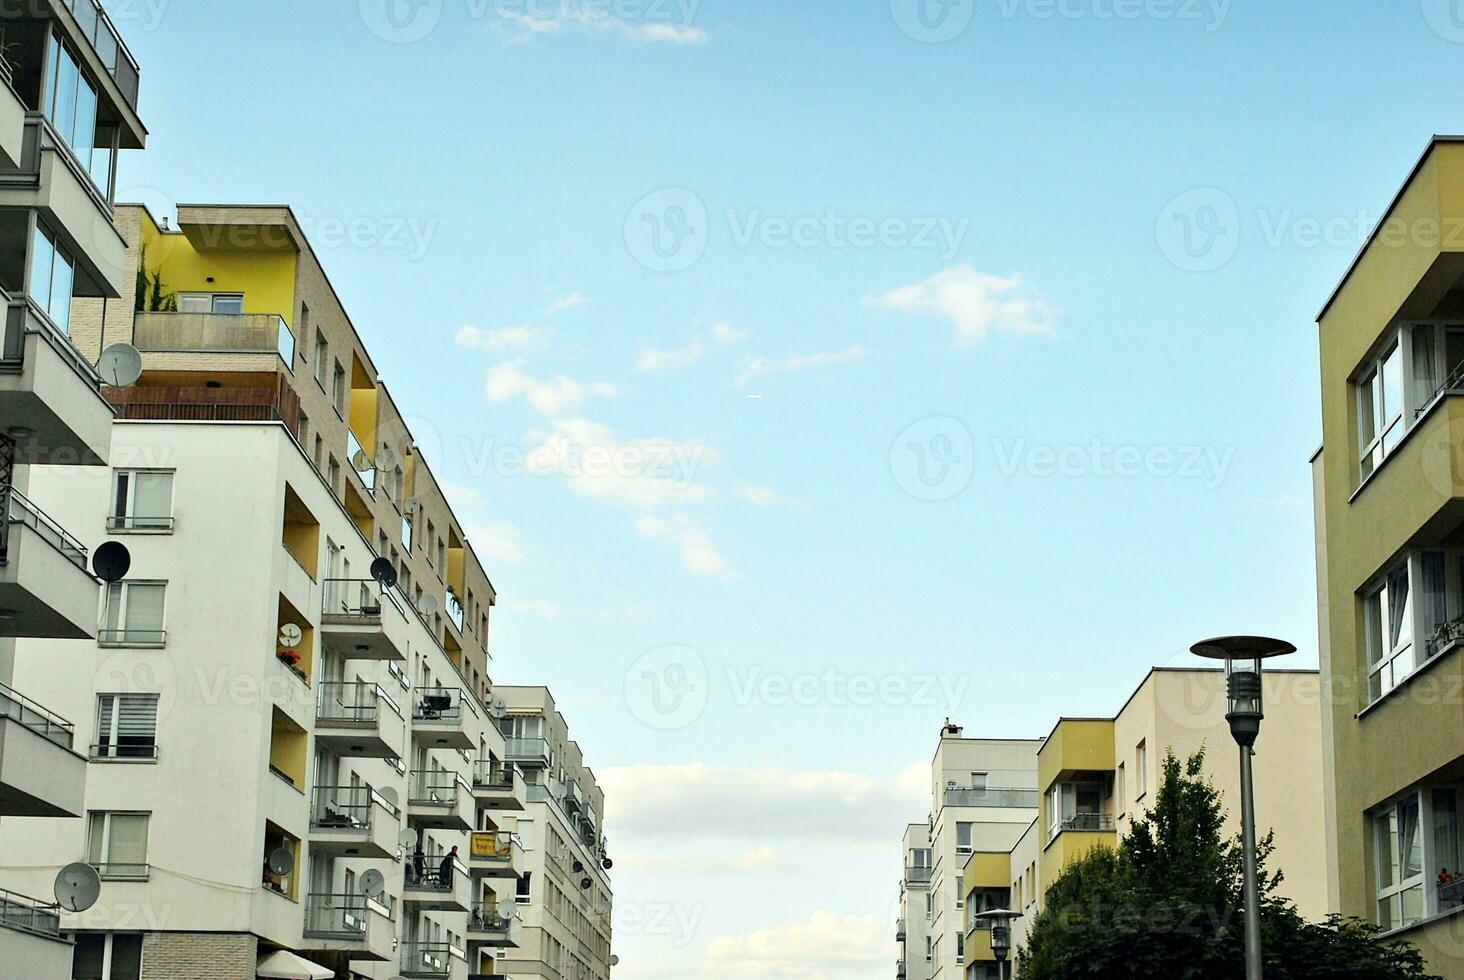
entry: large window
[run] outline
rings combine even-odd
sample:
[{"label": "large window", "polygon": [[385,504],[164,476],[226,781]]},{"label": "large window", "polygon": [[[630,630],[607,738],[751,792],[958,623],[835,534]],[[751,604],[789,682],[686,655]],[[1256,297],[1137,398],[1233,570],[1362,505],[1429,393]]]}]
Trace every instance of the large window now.
[{"label": "large window", "polygon": [[74,289],[75,263],[65,248],[57,244],[55,237],[44,225],[37,222],[31,252],[29,295],[32,300],[62,332],[69,333],[69,319]]},{"label": "large window", "polygon": [[1094,831],[1111,829],[1111,820],[1102,814],[1103,783],[1094,782],[1065,782],[1054,784],[1049,790],[1047,796],[1049,838],[1065,830]]},{"label": "large window", "polygon": [[102,630],[98,638],[102,644],[128,646],[146,646],[161,645],[165,639],[164,625],[165,583],[128,582],[109,584],[106,594]]},{"label": "large window", "polygon": [[171,530],[173,526],[172,508],[174,475],[172,471],[120,470],[115,473],[113,492],[112,509],[108,522],[109,530]]},{"label": "large window", "polygon": [[197,313],[227,315],[243,315],[244,295],[235,293],[180,293],[178,297],[178,311],[182,313]]},{"label": "large window", "polygon": [[1377,924],[1385,930],[1405,928],[1464,902],[1458,886],[1459,861],[1462,848],[1458,810],[1461,785],[1417,787],[1372,815],[1375,868]]},{"label": "large window", "polygon": [[110,200],[115,126],[98,130],[98,97],[96,89],[80,69],[78,59],[54,32],[50,41],[45,112],[46,117],[102,193]]},{"label": "large window", "polygon": [[100,694],[98,700],[97,741],[92,750],[93,759],[127,760],[155,760],[157,753],[156,735],[159,696],[155,694]]},{"label": "large window", "polygon": [[956,826],[956,849],[958,854],[968,854],[972,852],[972,824],[968,822],[958,822]]},{"label": "large window", "polygon": [[148,813],[92,811],[89,815],[87,861],[97,867],[103,878],[147,878],[149,869],[147,861],[147,844],[149,817]]},{"label": "large window", "polygon": [[1375,701],[1390,692],[1430,660],[1452,648],[1464,635],[1464,552],[1456,550],[1431,549],[1410,553],[1378,578],[1362,593],[1370,701]]},{"label": "large window", "polygon": [[1464,390],[1464,324],[1438,322],[1407,324],[1390,337],[1377,356],[1369,358],[1358,371],[1355,382],[1361,477],[1367,478],[1400,443],[1405,433],[1443,390]]}]

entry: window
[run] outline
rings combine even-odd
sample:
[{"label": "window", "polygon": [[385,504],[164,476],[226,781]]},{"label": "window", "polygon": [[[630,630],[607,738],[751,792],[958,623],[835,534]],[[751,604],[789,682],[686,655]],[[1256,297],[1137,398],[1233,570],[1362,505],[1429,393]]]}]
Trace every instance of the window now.
[{"label": "window", "polygon": [[532,892],[532,872],[526,872],[517,879],[515,891],[515,899],[518,904],[526,904],[531,902]]},{"label": "window", "polygon": [[313,459],[316,469],[319,470],[322,464],[323,456],[323,439],[321,435],[317,433],[314,442]]},{"label": "window", "polygon": [[434,563],[434,555],[432,543],[435,538],[435,524],[429,519],[427,522],[426,558],[430,566]]},{"label": "window", "polygon": [[1365,591],[1362,597],[1370,699],[1379,700],[1436,656],[1451,650],[1464,635],[1464,551],[1432,549],[1412,553],[1388,570]]},{"label": "window", "polygon": [[926,935],[926,941],[925,958],[927,963],[933,962],[933,939],[930,935]]},{"label": "window", "polygon": [[242,315],[244,311],[244,295],[235,293],[180,293],[178,297],[178,311],[182,313],[194,313],[228,315]]},{"label": "window", "polygon": [[1366,368],[1357,385],[1361,476],[1369,476],[1401,439],[1406,427],[1403,422],[1402,363],[1403,353],[1401,343],[1396,342]]},{"label": "window", "polygon": [[322,331],[317,331],[315,343],[315,377],[320,387],[324,392],[328,375],[330,363],[328,343]]},{"label": "window", "polygon": [[55,237],[43,224],[37,221],[32,247],[28,292],[31,299],[63,333],[69,333],[69,320],[74,288],[75,262],[66,249],[57,244]]},{"label": "window", "polygon": [[1464,384],[1464,324],[1438,323],[1412,323],[1401,328],[1384,344],[1381,354],[1364,362],[1356,376],[1355,387],[1358,424],[1360,477],[1367,478],[1399,444],[1406,432],[1442,391],[1459,390]]},{"label": "window", "polygon": [[340,476],[341,472],[339,464],[333,454],[329,458],[327,473],[327,481],[333,492],[339,494],[340,490]]},{"label": "window", "polygon": [[1117,767],[1116,776],[1116,786],[1118,805],[1121,817],[1127,813],[1126,778],[1126,772],[1125,763],[1119,763]]},{"label": "window", "polygon": [[958,822],[956,826],[956,849],[958,854],[970,854],[972,850],[972,824],[968,822]]},{"label": "window", "polygon": [[334,367],[332,382],[332,400],[337,413],[344,419],[346,412],[346,378],[345,371],[340,362],[336,361]]},{"label": "window", "polygon": [[165,583],[121,582],[109,584],[106,593],[102,628],[98,637],[99,642],[105,645],[138,646],[161,646],[166,638],[164,629]]},{"label": "window", "polygon": [[87,861],[97,868],[102,877],[120,879],[144,879],[148,877],[147,844],[149,813],[93,811],[89,813]]},{"label": "window", "polygon": [[1145,740],[1137,744],[1136,751],[1135,783],[1137,792],[1136,800],[1142,800],[1147,792],[1147,745]]},{"label": "window", "polygon": [[300,414],[299,431],[299,442],[302,447],[309,446],[309,419],[307,414],[302,411]]},{"label": "window", "polygon": [[1390,691],[1414,670],[1412,622],[1413,615],[1408,562],[1404,561],[1387,572],[1380,583],[1366,597],[1364,607],[1370,695],[1374,701]]},{"label": "window", "polygon": [[[62,44],[58,32],[51,35],[45,116],[86,170],[91,174],[97,133],[98,96],[95,88],[80,70],[78,60],[69,48]],[[110,184],[110,174],[100,181],[94,173],[99,186],[105,188]]]},{"label": "window", "polygon": [[412,550],[412,540],[413,536],[412,527],[412,517],[410,509],[402,514],[401,537],[405,550],[410,554]]},{"label": "window", "polygon": [[988,773],[984,772],[971,772],[971,789],[978,791],[985,791],[988,787]]},{"label": "window", "polygon": [[149,531],[172,530],[174,523],[172,509],[174,473],[169,471],[120,470],[115,473],[111,513],[108,520],[108,529],[114,531]]},{"label": "window", "polygon": [[956,959],[958,963],[963,962],[964,956],[964,935],[958,930],[956,933]]},{"label": "window", "polygon": [[156,735],[159,694],[102,694],[98,696],[97,741],[91,753],[93,760],[157,759]]}]

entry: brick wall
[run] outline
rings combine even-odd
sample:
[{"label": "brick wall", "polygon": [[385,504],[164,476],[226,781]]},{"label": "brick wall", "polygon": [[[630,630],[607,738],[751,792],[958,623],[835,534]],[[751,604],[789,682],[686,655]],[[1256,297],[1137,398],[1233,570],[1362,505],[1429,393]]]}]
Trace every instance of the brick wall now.
[{"label": "brick wall", "polygon": [[255,977],[257,939],[248,934],[214,933],[169,933],[144,934],[141,980],[251,980]]}]

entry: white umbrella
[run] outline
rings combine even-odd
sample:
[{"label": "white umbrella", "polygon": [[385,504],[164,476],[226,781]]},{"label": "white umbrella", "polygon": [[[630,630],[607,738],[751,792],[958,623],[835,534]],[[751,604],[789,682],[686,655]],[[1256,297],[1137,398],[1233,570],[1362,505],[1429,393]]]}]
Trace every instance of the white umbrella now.
[{"label": "white umbrella", "polygon": [[288,951],[280,950],[269,955],[259,962],[256,972],[257,977],[273,980],[333,980],[336,971],[322,967]]}]

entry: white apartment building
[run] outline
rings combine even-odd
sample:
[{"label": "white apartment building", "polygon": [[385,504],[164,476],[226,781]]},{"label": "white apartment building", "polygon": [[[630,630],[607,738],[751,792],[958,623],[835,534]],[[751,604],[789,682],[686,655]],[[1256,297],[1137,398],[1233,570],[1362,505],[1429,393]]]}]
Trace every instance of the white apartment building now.
[{"label": "white apartment building", "polygon": [[1034,818],[1037,810],[1037,752],[1041,741],[964,738],[959,727],[947,724],[943,729],[931,766],[931,815],[927,825],[930,856],[929,912],[928,933],[930,953],[927,969],[919,975],[934,980],[962,980],[966,971],[965,944],[966,940],[964,870],[972,852],[1011,848]]},{"label": "white apartment building", "polygon": [[933,940],[931,929],[934,913],[934,897],[929,888],[933,861],[930,844],[930,827],[927,822],[908,824],[903,841],[903,865],[895,940],[901,945],[897,965],[897,980],[930,980],[933,963]]},{"label": "white apartment building", "polygon": [[[104,881],[97,905],[56,923],[73,980],[244,980],[320,968],[339,978],[454,980],[503,975],[510,955],[518,972],[581,980],[608,977],[610,887],[597,863],[592,909],[604,904],[606,925],[583,969],[542,941],[539,903],[557,895],[531,882],[547,878],[516,831],[539,832],[540,785],[567,814],[564,791],[525,750],[524,728],[488,675],[488,632],[495,591],[303,234],[288,208],[181,207],[177,229],[164,229],[139,207],[119,209],[129,274],[175,303],[93,303],[79,311],[72,334],[84,354],[122,340],[142,351],[144,375],[129,389],[103,389],[117,411],[109,467],[33,467],[32,485],[55,502],[55,522],[74,531],[80,547],[125,540],[133,559],[127,578],[76,604],[80,640],[20,640],[14,653],[14,681],[70,723],[78,760],[91,776],[73,806],[78,819],[0,822],[0,868],[23,892],[46,895],[58,867],[80,860],[94,865]],[[554,769],[577,774],[573,796],[598,832],[604,803],[543,688],[539,690]],[[578,923],[561,907],[549,919]]]},{"label": "white apartment building", "polygon": [[[117,297],[132,288],[124,272],[126,245],[113,222],[114,166],[120,150],[142,148],[147,133],[136,112],[139,69],[96,0],[37,0],[5,9],[0,67],[0,407],[0,829],[82,825],[87,763],[74,723],[45,701],[45,686],[29,687],[33,674],[15,669],[15,644],[35,638],[54,671],[67,668],[70,646],[47,642],[51,638],[94,638],[99,589],[87,548],[58,515],[66,510],[59,484],[33,478],[37,466],[101,472],[108,460],[112,409],[101,393],[101,378],[70,340],[73,300],[85,297]],[[52,904],[52,879],[44,875],[15,875],[0,869],[0,974],[31,980],[63,980],[70,975],[73,947]],[[95,669],[95,646],[75,664],[86,673]]]},{"label": "white apartment building", "polygon": [[518,897],[523,904],[523,935],[516,949],[505,951],[501,973],[571,978],[575,980],[605,980],[612,966],[611,941],[612,888],[608,873],[613,862],[608,858],[603,830],[604,798],[592,771],[584,765],[581,750],[569,737],[568,727],[547,688],[496,686],[493,694],[508,707],[502,722],[508,759],[520,768],[527,783],[528,808],[510,818],[515,836],[523,843],[525,863],[518,881]]}]

